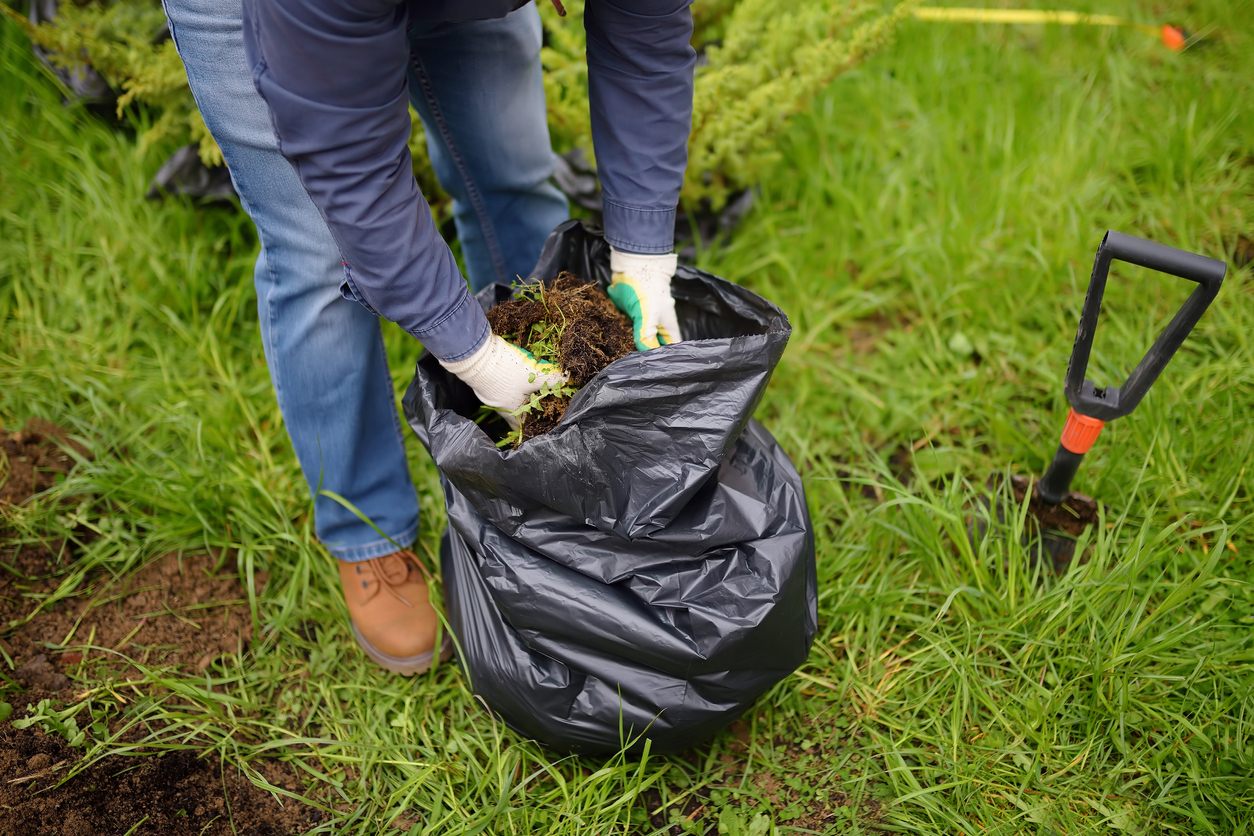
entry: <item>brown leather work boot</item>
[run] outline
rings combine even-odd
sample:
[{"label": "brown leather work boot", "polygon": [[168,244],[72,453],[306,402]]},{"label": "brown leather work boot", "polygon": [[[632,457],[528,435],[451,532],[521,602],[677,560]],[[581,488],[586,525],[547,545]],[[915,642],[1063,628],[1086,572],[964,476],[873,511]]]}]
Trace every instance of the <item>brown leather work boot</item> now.
[{"label": "brown leather work boot", "polygon": [[[338,561],[340,575],[355,637],[360,646],[377,664],[394,673],[410,675],[426,672],[433,663],[438,617],[429,600],[428,587],[423,578],[423,567],[410,551],[400,551],[383,557],[355,563]],[[439,656],[442,662],[452,655],[453,645],[445,630]]]}]

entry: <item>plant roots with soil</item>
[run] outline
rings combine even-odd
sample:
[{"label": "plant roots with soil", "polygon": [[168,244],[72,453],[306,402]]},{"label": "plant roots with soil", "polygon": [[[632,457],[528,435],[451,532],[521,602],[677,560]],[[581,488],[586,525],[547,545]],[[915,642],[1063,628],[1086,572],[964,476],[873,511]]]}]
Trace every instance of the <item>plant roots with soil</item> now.
[{"label": "plant roots with soil", "polygon": [[487,314],[493,333],[530,352],[538,361],[554,363],[568,376],[568,384],[554,391],[543,390],[535,395],[514,414],[519,420],[519,429],[509,434],[502,443],[516,447],[524,441],[548,432],[557,426],[576,391],[609,364],[635,350],[631,320],[620,312],[602,288],[564,271],[550,283],[533,283],[521,286],[515,293],[518,298],[498,305]]}]

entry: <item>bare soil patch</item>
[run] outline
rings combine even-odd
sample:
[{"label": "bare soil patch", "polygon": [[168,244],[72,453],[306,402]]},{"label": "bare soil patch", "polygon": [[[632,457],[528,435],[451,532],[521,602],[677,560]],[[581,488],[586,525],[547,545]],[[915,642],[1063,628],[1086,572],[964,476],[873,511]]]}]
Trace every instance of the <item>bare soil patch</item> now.
[{"label": "bare soil patch", "polygon": [[[6,542],[0,505],[0,649],[14,661],[14,677],[31,688],[56,692],[69,683],[65,675],[95,658],[96,664],[121,661],[117,653],[147,664],[206,668],[219,654],[238,652],[251,641],[252,620],[233,560],[223,555],[169,555],[119,579],[103,571],[93,572],[79,584],[74,595],[44,609],[43,603],[60,585],[75,560],[75,545],[60,538],[39,544]],[[31,421],[23,431],[11,433],[0,430],[0,442],[9,461],[10,479],[3,484],[5,500],[19,505],[71,470],[75,460],[58,445],[68,445],[67,432],[47,422]],[[258,577],[259,589],[266,579]]]},{"label": "bare soil patch", "polygon": [[[211,757],[199,758],[191,751],[168,752],[161,756],[130,757],[113,755],[96,762],[62,784],[62,780],[82,760],[79,751],[33,728],[20,730],[2,722],[0,734],[0,836],[94,836],[99,833],[163,836],[227,836],[235,833],[262,836],[303,832],[321,819],[320,811],[285,797],[276,798],[251,783],[241,772]],[[274,761],[261,764],[262,775],[274,785],[298,792],[299,783],[289,768]]]},{"label": "bare soil patch", "polygon": [[1237,268],[1241,268],[1249,264],[1254,261],[1254,241],[1244,235],[1238,235],[1235,240],[1233,247],[1233,253],[1234,263]]},{"label": "bare soil patch", "polygon": [[63,448],[69,448],[86,457],[87,451],[76,443],[69,440],[67,431],[41,419],[33,419],[20,431],[11,432],[0,428],[0,510],[5,505],[18,505],[24,503],[33,495],[53,487],[58,479],[68,474],[75,464],[73,456]]},{"label": "bare soil patch", "polygon": [[[197,676],[221,655],[241,653],[252,639],[252,621],[235,565],[230,555],[168,555],[118,579],[103,570],[90,572],[71,596],[46,607],[44,602],[57,590],[77,558],[75,543],[60,539],[42,543],[16,542],[4,529],[4,505],[19,505],[71,471],[75,459],[58,445],[69,445],[65,431],[45,422],[31,422],[23,432],[0,432],[9,478],[0,485],[0,698],[13,705],[13,721],[26,715],[25,707],[49,698],[57,706],[73,703],[77,691],[103,679],[126,680],[139,673],[132,663],[171,666]],[[106,757],[64,784],[60,783],[81,759],[81,752],[35,728],[19,729],[0,721],[0,836],[27,834],[274,834],[299,832],[321,819],[317,810],[287,799],[281,804],[233,768],[191,752]],[[277,761],[256,763],[269,782],[298,793],[302,789],[293,772]]]},{"label": "bare soil patch", "polygon": [[[170,555],[118,580],[102,574],[83,582],[80,594],[24,620],[62,581],[58,576],[24,577],[12,574],[0,581],[0,625],[17,625],[2,633],[4,648],[17,665],[16,676],[30,687],[46,687],[49,682],[62,682],[64,673],[83,672],[84,666],[125,667],[126,657],[147,665],[167,665],[204,670],[220,655],[242,652],[252,639],[252,625],[244,591],[231,561],[223,561],[211,554],[184,556]],[[27,548],[20,550],[17,563],[28,566],[52,552]],[[61,678],[32,674],[31,665],[40,670],[49,664]]]},{"label": "bare soil patch", "polygon": [[[577,389],[615,360],[636,350],[630,318],[621,313],[601,288],[564,271],[543,289],[537,298],[521,298],[499,304],[487,314],[493,333],[533,353],[537,358],[554,360],[569,377],[569,385]],[[547,433],[557,425],[570,402],[569,396],[550,395],[540,400],[539,408],[522,417],[522,441]]]},{"label": "bare soil patch", "polygon": [[891,313],[875,312],[868,316],[850,323],[842,327],[849,341],[849,347],[854,355],[868,355],[874,353],[883,339],[891,332],[899,330],[909,333],[913,328],[913,322],[906,314],[898,312]]}]

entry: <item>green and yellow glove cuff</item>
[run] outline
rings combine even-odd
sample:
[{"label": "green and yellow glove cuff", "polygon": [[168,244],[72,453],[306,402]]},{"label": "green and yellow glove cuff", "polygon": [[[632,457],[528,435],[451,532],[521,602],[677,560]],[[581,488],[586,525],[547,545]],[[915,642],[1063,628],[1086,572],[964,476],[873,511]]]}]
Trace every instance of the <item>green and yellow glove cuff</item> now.
[{"label": "green and yellow glove cuff", "polygon": [[637,281],[623,274],[614,274],[607,293],[619,310],[632,319],[634,340],[637,349],[642,351],[670,344],[674,341],[663,328],[651,329],[654,333],[646,334],[645,324],[652,320],[648,296]]},{"label": "green and yellow glove cuff", "polygon": [[634,341],[637,349],[643,351],[678,342],[683,339],[676,318],[674,303],[670,288],[671,280],[677,267],[677,258],[674,254],[648,255],[622,252],[611,248],[611,283],[608,294],[617,307],[632,320]]}]

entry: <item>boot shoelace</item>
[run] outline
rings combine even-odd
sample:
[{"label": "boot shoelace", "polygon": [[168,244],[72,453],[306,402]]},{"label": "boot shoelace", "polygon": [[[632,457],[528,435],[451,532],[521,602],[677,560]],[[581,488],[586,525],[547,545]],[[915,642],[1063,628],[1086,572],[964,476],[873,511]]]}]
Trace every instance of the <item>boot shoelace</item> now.
[{"label": "boot shoelace", "polygon": [[363,571],[363,566],[369,569],[377,585],[371,590],[371,580],[365,577],[361,578],[361,587],[366,592],[360,603],[365,604],[370,600],[382,589],[386,589],[388,593],[407,606],[414,606],[399,591],[398,587],[407,581],[416,565],[425,575],[425,569],[411,552],[400,552],[360,562],[354,565],[357,575],[365,575],[369,573]]}]

